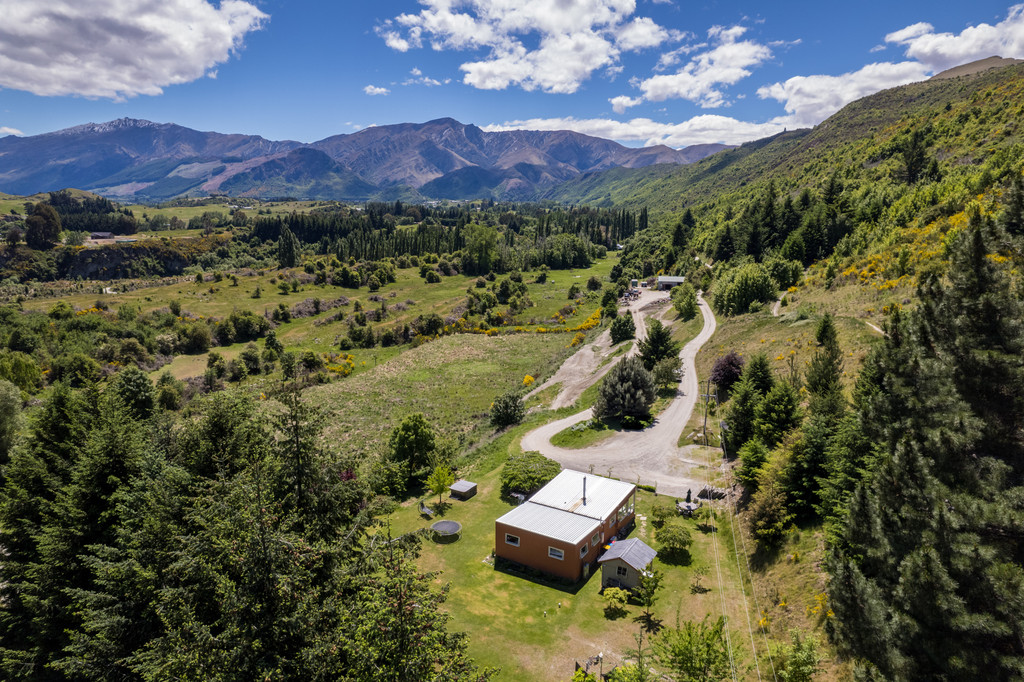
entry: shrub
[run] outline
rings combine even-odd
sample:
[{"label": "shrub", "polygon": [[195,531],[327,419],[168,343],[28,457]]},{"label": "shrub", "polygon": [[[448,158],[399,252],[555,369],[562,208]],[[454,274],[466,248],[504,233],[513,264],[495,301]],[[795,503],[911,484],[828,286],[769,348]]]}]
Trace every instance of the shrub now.
[{"label": "shrub", "polygon": [[500,476],[502,497],[508,497],[511,492],[529,493],[539,488],[554,478],[561,470],[561,466],[556,462],[535,451],[529,451],[521,453],[512,454],[503,466]]},{"label": "shrub", "polygon": [[111,384],[111,388],[115,391],[125,409],[138,419],[148,418],[153,412],[156,397],[153,385],[146,373],[133,365],[119,372]]},{"label": "shrub", "polygon": [[427,284],[440,283],[441,281],[441,277],[437,272],[433,270],[429,270],[425,276],[425,280]]},{"label": "shrub", "polygon": [[631,339],[635,337],[635,324],[631,315],[627,314],[614,318],[611,324],[610,331],[612,344],[614,345],[626,340]]},{"label": "shrub", "polygon": [[209,349],[212,342],[212,334],[209,327],[206,323],[200,321],[183,324],[178,333],[178,340],[179,346],[182,352],[188,354],[197,354],[204,353]]},{"label": "shrub", "polygon": [[627,591],[620,588],[608,587],[602,591],[602,598],[605,604],[604,611],[606,617],[612,619],[620,617],[626,613],[625,606],[630,595]]},{"label": "shrub", "polygon": [[673,288],[671,292],[671,298],[675,309],[679,315],[683,320],[687,321],[693,318],[697,315],[699,308],[694,287],[689,282],[686,282]]},{"label": "shrub", "polygon": [[656,530],[655,537],[660,544],[665,554],[671,557],[680,557],[684,555],[692,543],[692,536],[689,530],[678,521],[674,520],[665,523],[662,527]]},{"label": "shrub", "polygon": [[76,388],[82,387],[93,384],[100,379],[101,373],[100,365],[93,359],[82,353],[74,353],[67,355],[60,356],[52,362],[52,379],[63,381]]},{"label": "shrub", "polygon": [[406,417],[398,426],[393,429],[389,439],[389,457],[391,461],[404,463],[410,472],[416,472],[427,466],[436,448],[436,438],[433,428],[422,413],[415,413]]},{"label": "shrub", "polygon": [[755,263],[747,263],[726,273],[716,284],[714,303],[717,310],[726,315],[734,315],[747,312],[753,302],[767,302],[774,299],[779,286],[762,265]]},{"label": "shrub", "polygon": [[726,394],[730,391],[735,382],[739,380],[742,374],[745,363],[741,356],[734,350],[717,359],[714,364],[711,373],[710,378],[713,383]]},{"label": "shrub", "polygon": [[599,388],[598,397],[593,408],[595,417],[604,420],[611,418],[630,416],[642,420],[650,416],[650,407],[653,403],[656,391],[652,375],[644,367],[639,357],[630,357],[624,359],[612,368],[603,380]]},{"label": "shrub", "polygon": [[737,477],[752,490],[756,485],[757,475],[766,461],[769,453],[768,449],[761,440],[754,438],[749,440],[739,449],[738,456],[742,465],[736,473]]},{"label": "shrub", "polygon": [[675,518],[676,514],[675,508],[670,503],[660,503],[653,506],[650,516],[652,526],[656,529],[660,529],[669,520]]},{"label": "shrub", "polygon": [[521,397],[517,391],[509,391],[496,398],[492,404],[490,412],[490,423],[500,428],[517,424],[521,422],[525,415],[525,407]]}]

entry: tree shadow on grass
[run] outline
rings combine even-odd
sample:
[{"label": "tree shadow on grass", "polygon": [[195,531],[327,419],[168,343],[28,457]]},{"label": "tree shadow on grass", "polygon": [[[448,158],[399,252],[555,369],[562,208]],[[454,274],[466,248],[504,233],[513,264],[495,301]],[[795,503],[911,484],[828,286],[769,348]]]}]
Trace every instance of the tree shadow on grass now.
[{"label": "tree shadow on grass", "polygon": [[778,545],[772,545],[758,540],[756,544],[756,548],[750,558],[752,568],[756,570],[762,570],[776,563],[782,548]]},{"label": "tree shadow on grass", "polygon": [[625,617],[628,613],[627,609],[622,606],[606,606],[604,609],[604,616],[606,620],[615,621]]},{"label": "tree shadow on grass", "polygon": [[663,620],[656,618],[652,613],[642,613],[634,618],[633,621],[641,626],[647,633],[655,634],[663,628]]},{"label": "tree shadow on grass", "polygon": [[665,564],[675,566],[687,566],[691,564],[692,560],[692,556],[689,550],[685,549],[670,551],[663,549],[658,555],[658,559]]}]

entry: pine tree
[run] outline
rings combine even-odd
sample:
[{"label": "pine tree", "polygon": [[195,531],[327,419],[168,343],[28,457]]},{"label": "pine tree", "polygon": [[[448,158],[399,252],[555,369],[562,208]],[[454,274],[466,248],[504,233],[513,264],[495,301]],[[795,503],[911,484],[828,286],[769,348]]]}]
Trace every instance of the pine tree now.
[{"label": "pine tree", "polygon": [[761,396],[767,395],[774,386],[775,381],[768,357],[765,353],[755,353],[746,364],[743,371],[743,377],[747,379],[750,383],[752,388]]},{"label": "pine tree", "polygon": [[300,248],[298,240],[292,231],[286,226],[282,226],[278,242],[278,255],[279,268],[295,267],[298,263]]},{"label": "pine tree", "polygon": [[1014,172],[1010,187],[1005,198],[999,224],[1010,236],[1017,237],[1024,235],[1024,179],[1020,172]]},{"label": "pine tree", "polygon": [[859,658],[866,673],[893,680],[956,679],[1012,679],[1024,675],[1024,612],[1019,601],[1024,585],[1024,549],[1017,498],[1024,487],[1024,368],[1019,360],[1024,349],[1024,312],[1001,265],[988,258],[985,220],[975,212],[967,229],[952,243],[948,284],[930,276],[920,286],[921,305],[903,322],[898,320],[869,364],[869,377],[856,393],[868,433],[879,433],[884,448],[872,473],[853,491],[844,530],[829,555],[830,595],[835,615],[832,634],[841,647]]},{"label": "pine tree", "polygon": [[665,326],[658,319],[653,319],[648,326],[646,338],[637,343],[643,365],[649,371],[653,370],[654,366],[662,360],[678,354],[680,344],[672,340],[672,334],[671,329]]},{"label": "pine tree", "polygon": [[763,397],[755,388],[744,372],[744,377],[734,385],[732,389],[726,421],[727,428],[726,435],[729,449],[735,452],[744,446],[754,435],[754,422],[756,409]]},{"label": "pine tree", "polygon": [[654,401],[656,391],[652,375],[644,368],[640,357],[626,357],[613,367],[601,382],[593,409],[595,418],[603,419],[632,417],[638,419],[646,419],[650,414],[650,407]]}]

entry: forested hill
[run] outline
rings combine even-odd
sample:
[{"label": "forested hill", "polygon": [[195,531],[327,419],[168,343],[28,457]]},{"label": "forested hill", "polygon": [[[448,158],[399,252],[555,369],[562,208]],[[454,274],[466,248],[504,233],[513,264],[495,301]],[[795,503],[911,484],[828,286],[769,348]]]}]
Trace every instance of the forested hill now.
[{"label": "forested hill", "polygon": [[688,166],[614,170],[583,175],[544,192],[543,198],[559,201],[622,206],[648,206],[653,214],[675,214],[708,202],[723,202],[774,182],[780,190],[819,187],[835,169],[842,169],[843,180],[875,181],[891,177],[898,170],[900,151],[909,131],[922,127],[933,156],[946,170],[995,163],[1016,151],[1024,133],[1019,126],[1024,98],[1024,65],[1019,64],[968,75],[925,81],[883,91],[853,102],[813,129],[789,131],[718,153]]}]

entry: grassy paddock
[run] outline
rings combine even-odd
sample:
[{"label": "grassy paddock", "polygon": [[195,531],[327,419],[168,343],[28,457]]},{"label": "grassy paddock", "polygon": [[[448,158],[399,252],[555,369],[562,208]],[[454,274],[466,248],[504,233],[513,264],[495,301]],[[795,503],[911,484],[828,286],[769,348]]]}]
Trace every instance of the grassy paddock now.
[{"label": "grassy paddock", "polygon": [[[417,507],[422,499],[444,519],[457,520],[464,526],[460,540],[450,544],[426,540],[419,565],[425,570],[436,572],[435,583],[452,587],[445,609],[452,617],[451,628],[469,633],[469,652],[480,664],[502,667],[497,680],[565,680],[572,674],[573,662],[603,652],[606,672],[619,662],[632,645],[642,608],[632,603],[623,617],[607,618],[600,594],[599,574],[576,586],[566,587],[496,570],[490,557],[494,547],[494,520],[513,507],[500,498],[500,466],[510,453],[519,452],[518,436],[542,422],[537,414],[526,424],[493,440],[473,455],[473,463],[460,474],[478,483],[478,495],[467,502],[448,499],[441,505],[430,495],[405,502],[390,518],[392,534],[429,528],[431,521],[419,514]],[[722,501],[715,504],[716,518],[708,525],[693,519],[680,519],[695,539],[687,556],[669,561],[663,554],[655,560],[655,567],[664,573],[663,589],[652,613],[665,626],[725,613],[729,619],[730,641],[742,681],[757,679],[754,651],[762,674],[771,669],[765,648],[766,639],[772,646],[788,643],[791,629],[817,638],[822,644],[823,668],[815,679],[828,681],[849,679],[849,669],[832,658],[824,640],[827,611],[819,608],[825,580],[818,569],[823,550],[819,528],[789,532],[780,548],[769,552],[759,550],[747,531],[745,519]],[[650,515],[655,505],[674,505],[674,499],[639,491],[637,523],[632,535],[659,549]],[[706,459],[708,476],[713,485],[726,485],[726,475],[718,448],[694,448],[689,456]],[[758,626],[763,617],[765,631]]]}]

